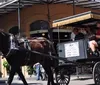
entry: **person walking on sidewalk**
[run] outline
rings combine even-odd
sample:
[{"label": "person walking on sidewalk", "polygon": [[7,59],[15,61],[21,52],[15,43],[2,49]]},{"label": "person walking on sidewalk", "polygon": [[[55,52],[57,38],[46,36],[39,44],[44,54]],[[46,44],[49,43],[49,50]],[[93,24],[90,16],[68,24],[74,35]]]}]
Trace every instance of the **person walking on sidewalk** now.
[{"label": "person walking on sidewalk", "polygon": [[36,80],[39,80],[43,78],[41,72],[41,68],[40,70],[41,66],[40,68],[41,64],[39,63],[37,63],[34,65],[36,69]]}]

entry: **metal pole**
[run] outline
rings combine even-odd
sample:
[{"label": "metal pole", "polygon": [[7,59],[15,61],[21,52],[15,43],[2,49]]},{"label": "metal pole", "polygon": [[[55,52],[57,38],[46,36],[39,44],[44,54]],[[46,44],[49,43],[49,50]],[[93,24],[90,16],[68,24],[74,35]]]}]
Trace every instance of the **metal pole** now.
[{"label": "metal pole", "polygon": [[47,3],[47,7],[48,15],[47,13],[48,21],[49,23],[50,21],[50,12],[49,7],[49,3]]},{"label": "metal pole", "polygon": [[73,0],[73,15],[77,14],[75,12],[75,0]]},{"label": "metal pole", "polygon": [[60,43],[60,32],[59,34],[60,30],[59,32],[59,26],[58,28],[58,43]]},{"label": "metal pole", "polygon": [[18,2],[18,23],[19,35],[20,37],[21,27],[20,16],[20,0]]},{"label": "metal pole", "polygon": [[47,3],[47,8],[48,14],[47,15],[49,24],[48,31],[48,38],[51,40],[49,41],[53,41],[52,30],[50,27],[50,12],[49,7],[49,3]]}]

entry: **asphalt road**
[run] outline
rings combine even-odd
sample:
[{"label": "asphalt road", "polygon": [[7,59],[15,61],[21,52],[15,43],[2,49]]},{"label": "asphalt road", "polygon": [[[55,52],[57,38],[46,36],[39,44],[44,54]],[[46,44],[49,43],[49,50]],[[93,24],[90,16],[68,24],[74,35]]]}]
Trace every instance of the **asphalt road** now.
[{"label": "asphalt road", "polygon": [[[69,84],[70,85],[95,85],[93,80],[92,77],[93,76],[87,75],[83,75],[79,77],[79,79],[75,76],[71,76],[71,80]],[[29,85],[47,85],[47,81],[40,81],[42,80],[36,81],[35,77],[30,77],[25,79],[27,80],[27,81]],[[13,83],[12,81],[12,85],[23,85],[23,82],[22,81],[17,79],[18,78],[14,78]],[[7,79],[1,79],[0,81],[0,85],[6,85],[6,83],[5,83]]]},{"label": "asphalt road", "polygon": [[92,79],[92,75],[81,75],[78,79],[77,76],[73,76],[71,77],[71,81],[70,81],[69,85],[95,85],[94,82],[93,77]]}]

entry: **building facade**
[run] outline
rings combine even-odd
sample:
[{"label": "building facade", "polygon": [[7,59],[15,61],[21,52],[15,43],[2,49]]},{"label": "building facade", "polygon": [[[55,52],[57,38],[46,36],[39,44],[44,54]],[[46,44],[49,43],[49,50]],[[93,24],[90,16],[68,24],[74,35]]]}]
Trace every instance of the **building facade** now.
[{"label": "building facade", "polygon": [[[47,5],[40,5],[42,4],[38,5],[36,3],[36,5],[34,4],[33,6],[27,7],[21,9],[20,18],[21,22],[20,20],[21,27],[21,31],[23,32],[28,36],[30,36],[30,30],[31,24],[38,20],[43,20],[49,22],[50,26],[51,28],[52,26],[52,21],[58,19],[70,16],[74,15],[73,14],[73,5],[69,4],[50,4],[49,7],[49,15],[48,12]],[[0,27],[1,28],[8,32],[10,28],[17,26],[18,26],[18,14],[17,10],[10,13],[4,14],[0,17],[0,24],[1,22]],[[98,10],[88,8],[84,8],[78,7],[76,5],[75,10],[75,14],[77,14],[89,11],[95,12],[99,13],[100,11]]]}]

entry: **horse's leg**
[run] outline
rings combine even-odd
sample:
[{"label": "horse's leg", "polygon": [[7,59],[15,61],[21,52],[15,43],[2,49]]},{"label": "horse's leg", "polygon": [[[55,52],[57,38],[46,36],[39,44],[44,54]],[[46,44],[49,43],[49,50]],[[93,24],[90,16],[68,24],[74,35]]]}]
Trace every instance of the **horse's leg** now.
[{"label": "horse's leg", "polygon": [[16,69],[18,70],[16,71],[21,79],[23,81],[24,85],[28,85],[28,83],[26,81],[24,76],[20,67]]},{"label": "horse's leg", "polygon": [[15,71],[13,67],[11,67],[11,72],[10,70],[8,81],[7,80],[7,85],[11,85],[11,83],[15,74]]},{"label": "horse's leg", "polygon": [[53,74],[50,66],[45,66],[47,67],[43,66],[47,75],[48,75],[48,81],[47,85],[55,85],[53,77]]}]

